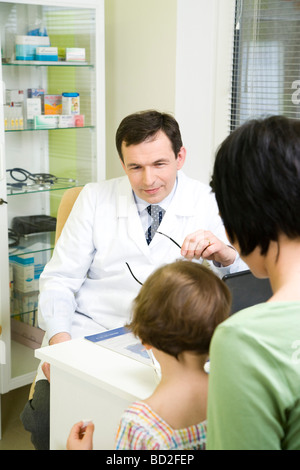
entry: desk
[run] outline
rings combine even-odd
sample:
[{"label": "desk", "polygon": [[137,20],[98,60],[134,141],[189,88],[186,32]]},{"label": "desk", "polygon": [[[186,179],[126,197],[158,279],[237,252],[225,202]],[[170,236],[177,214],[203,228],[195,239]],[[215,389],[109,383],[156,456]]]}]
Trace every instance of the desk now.
[{"label": "desk", "polygon": [[157,384],[157,377],[153,368],[120,354],[94,344],[84,339],[76,339],[70,341],[38,349],[34,352],[37,358],[50,363],[51,367],[50,410],[50,448],[54,450],[65,449],[68,435],[73,424],[81,420],[92,419],[95,425],[94,442],[94,449],[102,449],[109,450],[114,448],[114,439],[118,424],[122,413],[129,404],[136,400],[144,399],[152,393]]}]

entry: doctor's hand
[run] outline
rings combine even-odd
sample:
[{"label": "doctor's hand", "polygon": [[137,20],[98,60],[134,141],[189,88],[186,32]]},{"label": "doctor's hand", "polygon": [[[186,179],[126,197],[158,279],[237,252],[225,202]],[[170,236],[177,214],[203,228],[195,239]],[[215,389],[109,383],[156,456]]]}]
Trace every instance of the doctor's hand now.
[{"label": "doctor's hand", "polygon": [[181,255],[188,259],[198,258],[202,257],[203,259],[215,261],[225,267],[231,265],[235,261],[237,253],[233,248],[227,245],[216,237],[211,231],[199,230],[187,236],[184,241],[181,248]]},{"label": "doctor's hand", "polygon": [[[71,336],[67,333],[66,332],[62,332],[57,334],[50,338],[49,345],[52,345],[71,340]],[[49,383],[50,383],[50,364],[48,363],[43,363],[42,366],[42,370]]]},{"label": "doctor's hand", "polygon": [[93,450],[93,442],[94,424],[89,422],[86,426],[82,420],[73,426],[70,432],[67,442],[67,450]]}]

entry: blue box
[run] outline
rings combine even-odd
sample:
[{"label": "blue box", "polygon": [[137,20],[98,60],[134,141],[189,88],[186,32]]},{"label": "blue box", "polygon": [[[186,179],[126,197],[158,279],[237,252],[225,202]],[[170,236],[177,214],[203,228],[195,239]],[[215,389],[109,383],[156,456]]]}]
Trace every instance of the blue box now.
[{"label": "blue box", "polygon": [[35,55],[36,60],[43,61],[58,61],[58,51],[57,47],[37,47],[36,50],[36,57]]},{"label": "blue box", "polygon": [[17,35],[15,40],[16,50],[16,60],[36,60],[36,47],[45,47],[50,46],[50,40],[48,36],[41,36]]}]

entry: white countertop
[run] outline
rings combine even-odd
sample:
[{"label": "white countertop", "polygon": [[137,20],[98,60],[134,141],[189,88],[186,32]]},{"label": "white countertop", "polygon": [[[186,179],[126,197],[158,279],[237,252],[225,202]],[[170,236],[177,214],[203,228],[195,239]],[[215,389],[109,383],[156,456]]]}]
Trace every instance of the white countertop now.
[{"label": "white countertop", "polygon": [[127,400],[131,401],[137,399],[146,399],[153,391],[157,384],[157,377],[153,368],[138,361],[127,357],[103,347],[102,347],[83,338],[69,341],[55,345],[41,348],[35,351],[36,357],[54,366],[88,382],[120,396]]}]

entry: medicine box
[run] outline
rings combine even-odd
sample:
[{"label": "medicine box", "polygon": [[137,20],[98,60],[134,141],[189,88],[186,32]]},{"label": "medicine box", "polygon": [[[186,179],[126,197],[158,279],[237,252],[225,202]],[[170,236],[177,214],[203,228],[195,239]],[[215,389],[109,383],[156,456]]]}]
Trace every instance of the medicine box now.
[{"label": "medicine box", "polygon": [[12,266],[13,270],[13,284],[14,290],[24,293],[31,292],[37,290],[37,283],[35,279],[34,257],[30,256],[19,256],[15,255],[9,257],[9,261]]},{"label": "medicine box", "polygon": [[58,118],[58,126],[59,128],[78,127],[83,127],[84,125],[84,115],[59,115]]},{"label": "medicine box", "polygon": [[11,318],[11,338],[16,341],[32,349],[36,349],[41,347],[42,341],[45,333],[42,329],[35,327],[14,319],[15,318]]},{"label": "medicine box", "polygon": [[44,112],[44,100],[45,90],[42,88],[28,88],[27,91],[27,97],[30,98],[39,98],[41,101],[41,113],[37,113],[39,114],[43,114]]},{"label": "medicine box", "polygon": [[79,93],[75,92],[70,92],[72,93],[62,93],[62,114],[66,115],[71,114],[80,114],[80,98]]},{"label": "medicine box", "polygon": [[34,291],[25,293],[15,290],[14,293],[13,308],[14,314],[22,315],[21,320],[26,323],[33,325],[31,326],[36,326],[35,315],[36,311],[38,307],[38,291]]},{"label": "medicine box", "polygon": [[59,128],[62,128],[75,127],[75,119],[74,115],[64,115],[64,114],[59,116],[58,125]]},{"label": "medicine box", "polygon": [[36,60],[36,47],[45,47],[50,46],[50,40],[48,36],[39,36],[21,35],[17,35],[15,39],[16,55],[16,60]]},{"label": "medicine box", "polygon": [[75,123],[75,127],[83,127],[84,125],[84,115],[74,115]]},{"label": "medicine box", "polygon": [[34,116],[41,115],[42,111],[42,102],[40,98],[27,98],[26,103],[26,116],[28,121],[33,121],[34,117]]},{"label": "medicine box", "polygon": [[55,95],[45,94],[44,99],[44,111],[45,115],[57,115],[62,114],[62,95]]},{"label": "medicine box", "polygon": [[44,111],[44,98],[45,90],[41,88],[31,88],[27,89],[27,97],[30,98],[39,98],[41,101],[41,112],[43,115]]},{"label": "medicine box", "polygon": [[[15,314],[19,314],[21,321],[29,324],[33,326],[37,326],[37,311],[38,305],[39,285],[39,281],[40,275],[44,268],[44,264],[34,264],[34,279],[35,281],[33,286],[34,290],[25,293],[14,289],[12,298],[13,300],[12,307],[11,311]],[[9,265],[12,267],[12,264]]]},{"label": "medicine box", "polygon": [[41,61],[57,61],[58,59],[58,51],[57,47],[37,47],[36,50],[36,60]]},{"label": "medicine box", "polygon": [[58,47],[58,60],[61,61],[65,61],[66,59],[66,48],[64,47]]},{"label": "medicine box", "polygon": [[42,97],[40,98],[44,99],[45,90],[41,88],[28,88],[27,90],[27,94],[28,98],[38,97]]},{"label": "medicine box", "polygon": [[66,61],[78,61],[80,62],[85,61],[85,48],[66,48]]},{"label": "medicine box", "polygon": [[11,105],[13,104],[11,103],[20,103],[22,104],[24,100],[24,94],[23,90],[15,89],[6,89],[5,92],[5,98],[6,104]]},{"label": "medicine box", "polygon": [[57,128],[59,127],[59,123],[58,118],[59,120],[60,115],[48,115],[44,114],[46,115],[35,116],[34,119],[34,128],[37,129],[52,129]]}]

